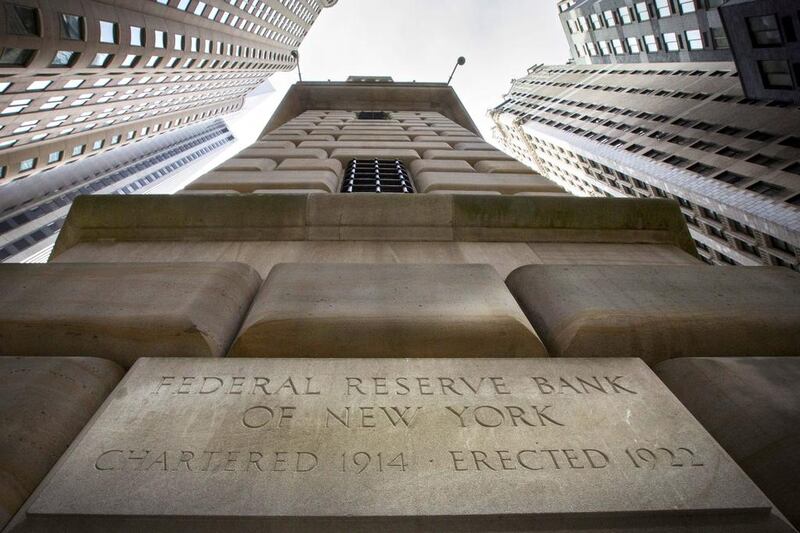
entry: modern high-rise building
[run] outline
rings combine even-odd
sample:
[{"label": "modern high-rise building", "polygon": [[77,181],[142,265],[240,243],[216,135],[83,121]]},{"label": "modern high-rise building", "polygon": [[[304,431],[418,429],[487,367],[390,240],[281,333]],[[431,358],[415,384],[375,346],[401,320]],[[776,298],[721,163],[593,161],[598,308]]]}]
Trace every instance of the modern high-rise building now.
[{"label": "modern high-rise building", "polygon": [[0,262],[44,262],[50,254],[73,200],[79,196],[89,194],[137,194],[146,193],[180,170],[218,152],[233,143],[234,138],[223,119],[218,118],[188,126],[79,161],[43,173],[35,179],[18,180],[4,186],[0,192]]},{"label": "modern high-rise building", "polygon": [[558,5],[560,21],[570,44],[570,51],[576,64],[589,64],[706,61],[732,61],[732,56],[727,36],[718,11],[725,0],[559,0]]},{"label": "modern high-rise building", "polygon": [[482,531],[790,533],[800,521],[796,436],[800,418],[800,275],[784,267],[714,268],[701,263],[678,203],[660,198],[577,198],[485,142],[451,87],[440,83],[394,83],[389,77],[359,77],[336,83],[306,82],[292,86],[254,145],[173,195],[86,195],[74,201],[47,265],[0,264],[0,523],[6,533],[273,531]]},{"label": "modern high-rise building", "polygon": [[0,184],[143,138],[240,109],[245,95],[275,72],[292,70],[297,60],[292,55],[323,8],[335,4],[336,0],[202,0],[140,0],[71,2],[58,0],[16,0],[3,3],[0,39]]},{"label": "modern high-rise building", "polygon": [[757,101],[744,96],[733,63],[693,63],[533,66],[525,77],[515,80],[504,102],[491,111],[499,143],[511,154],[573,193],[582,196],[646,197],[672,198],[678,201],[701,256],[710,263],[751,265],[768,264],[800,268],[800,109],[774,101]]}]

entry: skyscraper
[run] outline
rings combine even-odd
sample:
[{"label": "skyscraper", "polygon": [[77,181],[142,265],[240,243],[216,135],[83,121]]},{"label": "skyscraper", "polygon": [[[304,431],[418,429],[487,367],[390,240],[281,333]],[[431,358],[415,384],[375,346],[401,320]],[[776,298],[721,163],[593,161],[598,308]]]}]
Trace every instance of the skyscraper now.
[{"label": "skyscraper", "polygon": [[576,531],[789,533],[784,516],[800,524],[795,484],[799,467],[793,439],[800,415],[796,381],[800,368],[800,276],[786,268],[712,268],[701,263],[678,204],[659,198],[578,198],[484,142],[451,86],[439,83],[396,83],[387,77],[358,76],[347,82],[300,82],[290,89],[254,145],[174,195],[88,195],[74,201],[48,265],[0,265],[0,468],[0,520],[10,533],[260,530],[390,531]]},{"label": "skyscraper", "polygon": [[222,0],[128,0],[110,3],[99,0],[76,3],[57,1],[20,1],[4,3],[5,26],[0,34],[0,69],[4,73],[0,87],[0,184],[193,122],[235,111],[241,106],[244,96],[272,73],[291,70],[296,64],[291,52],[298,47],[322,9],[337,3],[333,0],[247,0],[226,2]]},{"label": "skyscraper", "polygon": [[800,143],[797,126],[800,121],[800,109],[778,102],[758,101],[744,97],[733,63],[689,63],[541,66],[531,68],[526,76],[514,81],[506,100],[492,111],[498,141],[507,151],[573,193],[584,196],[651,197],[677,199],[702,258],[714,264],[770,264],[798,268],[800,244]]}]

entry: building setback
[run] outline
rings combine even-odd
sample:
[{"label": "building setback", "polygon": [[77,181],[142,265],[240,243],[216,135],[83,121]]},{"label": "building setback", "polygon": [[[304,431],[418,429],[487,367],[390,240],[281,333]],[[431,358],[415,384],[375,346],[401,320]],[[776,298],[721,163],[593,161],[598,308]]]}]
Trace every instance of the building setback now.
[{"label": "building setback", "polygon": [[800,244],[800,139],[797,128],[800,118],[799,108],[776,101],[756,101],[743,95],[733,63],[688,63],[540,66],[532,67],[525,77],[515,80],[504,102],[491,111],[498,141],[511,154],[573,193],[582,196],[649,197],[677,199],[702,258],[710,263],[751,265],[766,264],[798,268]]},{"label": "building setback", "polygon": [[4,3],[0,15],[0,141],[0,184],[150,136],[241,108],[244,96],[272,73],[291,70],[296,64],[291,52],[298,47],[323,8],[335,4],[335,0],[253,0],[236,3],[219,0],[127,0],[111,3],[98,0],[79,2],[44,0],[19,0]]}]

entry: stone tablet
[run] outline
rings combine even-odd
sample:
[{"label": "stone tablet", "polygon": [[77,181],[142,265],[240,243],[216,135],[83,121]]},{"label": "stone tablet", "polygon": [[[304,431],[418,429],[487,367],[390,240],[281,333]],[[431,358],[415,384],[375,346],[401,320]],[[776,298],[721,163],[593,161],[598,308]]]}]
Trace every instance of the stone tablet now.
[{"label": "stone tablet", "polygon": [[690,531],[772,531],[788,530],[770,514],[771,503],[639,359],[542,359],[140,359],[47,479],[27,510],[26,531],[100,531],[221,531],[305,530],[323,524],[330,530],[369,530],[379,526],[395,530],[495,530],[507,520],[537,531],[583,526],[587,531]]}]

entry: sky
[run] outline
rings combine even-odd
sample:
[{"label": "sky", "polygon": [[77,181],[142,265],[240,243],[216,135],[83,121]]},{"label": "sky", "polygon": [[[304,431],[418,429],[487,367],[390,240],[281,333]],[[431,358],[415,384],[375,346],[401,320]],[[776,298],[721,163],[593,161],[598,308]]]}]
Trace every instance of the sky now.
[{"label": "sky", "polygon": [[[487,110],[501,102],[513,78],[523,76],[532,64],[564,64],[569,56],[568,45],[558,20],[556,0],[340,0],[336,6],[323,10],[299,49],[301,72],[305,81],[341,81],[352,75],[390,76],[396,81],[445,82],[460,55],[468,60],[455,74],[452,85],[485,138],[491,139],[491,122],[486,116]],[[269,79],[276,91],[269,97],[271,106],[277,106],[289,86],[298,80],[296,71],[274,75]]]}]

